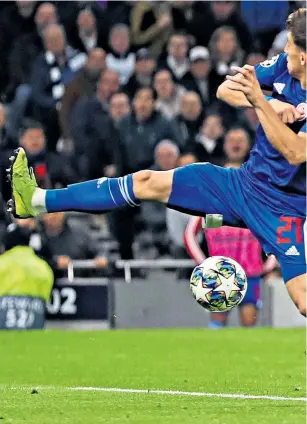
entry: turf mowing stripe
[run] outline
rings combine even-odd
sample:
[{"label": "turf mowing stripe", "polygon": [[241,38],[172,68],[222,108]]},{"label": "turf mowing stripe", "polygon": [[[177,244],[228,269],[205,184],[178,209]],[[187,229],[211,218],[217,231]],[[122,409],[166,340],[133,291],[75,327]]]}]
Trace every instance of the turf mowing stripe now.
[{"label": "turf mowing stripe", "polygon": [[89,387],[79,387],[35,386],[28,386],[6,387],[2,387],[2,389],[17,390],[29,390],[33,389],[42,390],[69,391],[82,391],[105,392],[131,393],[134,394],[155,394],[177,396],[211,397],[224,398],[247,399],[253,399],[283,401],[301,401],[306,402],[307,398],[301,397],[283,397],[279,396],[259,395],[230,394],[217,393],[197,392],[175,391],[143,389],[133,389],[111,388]]}]

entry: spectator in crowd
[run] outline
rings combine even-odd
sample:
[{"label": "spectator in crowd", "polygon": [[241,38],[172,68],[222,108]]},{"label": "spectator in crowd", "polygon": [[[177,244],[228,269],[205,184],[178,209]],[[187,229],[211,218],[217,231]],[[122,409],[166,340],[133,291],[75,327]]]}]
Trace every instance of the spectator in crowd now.
[{"label": "spectator in crowd", "polygon": [[165,61],[162,62],[161,68],[169,69],[173,76],[174,80],[178,83],[187,76],[190,68],[190,65],[188,57],[188,52],[189,44],[187,36],[183,33],[179,32],[172,34],[168,42],[167,49],[168,54]]},{"label": "spectator in crowd", "polygon": [[137,91],[133,101],[133,112],[129,115],[125,117],[120,121],[118,126],[119,132],[119,137],[121,145],[120,151],[121,159],[120,173],[125,174],[138,171],[152,166],[154,159],[154,150],[156,146],[161,140],[170,139],[180,147],[182,144],[181,134],[178,126],[175,121],[169,120],[160,113],[154,109],[154,97],[153,90],[148,88],[142,88]]},{"label": "spectator in crowd", "polygon": [[196,92],[199,96],[201,100],[203,107],[205,107],[215,99],[215,92],[209,79],[211,68],[211,61],[209,52],[207,48],[199,46],[195,46],[197,47],[192,48],[189,55],[190,63],[191,63],[190,70],[191,73],[186,75],[186,77],[182,80],[182,84],[187,90]]},{"label": "spectator in crowd", "polygon": [[155,74],[154,81],[154,87],[157,95],[156,104],[156,110],[160,111],[162,114],[168,118],[175,118],[179,113],[182,100],[185,90],[183,87],[174,84],[170,71],[166,70],[160,70]]},{"label": "spectator in crowd", "polygon": [[204,25],[203,42],[204,45],[208,45],[211,36],[216,29],[222,26],[227,26],[232,27],[235,31],[238,37],[239,43],[241,45],[245,52],[249,52],[251,48],[252,44],[252,39],[251,34],[248,27],[242,20],[238,12],[237,6],[235,1],[213,1],[208,3],[209,7],[208,13],[206,17],[206,25]]},{"label": "spectator in crowd", "polygon": [[247,160],[248,155],[251,147],[249,136],[245,129],[239,127],[235,127],[227,131],[225,135],[224,145],[224,149],[226,157],[226,161],[223,167],[238,167]]},{"label": "spectator in crowd", "polygon": [[221,116],[215,113],[209,113],[205,118],[202,125],[199,133],[195,138],[195,140],[192,140],[186,148],[186,153],[189,152],[195,156],[199,162],[210,162],[218,165],[222,163],[224,155],[223,152],[223,143],[224,129],[222,120]]},{"label": "spectator in crowd", "polygon": [[124,93],[120,92],[115,94],[111,97],[110,104],[110,116],[112,119],[115,126],[117,126],[118,122],[124,117],[128,115],[131,111],[130,108],[130,104],[128,96]]},{"label": "spectator in crowd", "polygon": [[7,133],[6,113],[5,107],[4,104],[0,103],[0,154],[4,149],[9,148],[14,148],[15,146],[13,141],[8,138]]},{"label": "spectator in crowd", "polygon": [[247,56],[246,61],[246,63],[252,66],[254,66],[259,63],[263,62],[265,60],[265,56],[260,53],[256,52],[252,52]]},{"label": "spectator in crowd", "polygon": [[29,79],[32,63],[39,54],[43,52],[44,48],[42,38],[42,31],[50,24],[57,24],[57,14],[56,7],[52,4],[47,2],[41,4],[37,9],[35,15],[35,31],[29,33],[23,34],[15,40],[8,58],[8,63],[10,78],[10,82],[6,90],[6,95],[10,99],[19,85],[29,83]]},{"label": "spectator in crowd", "polygon": [[[152,243],[156,248],[159,254],[162,255],[169,252],[169,242],[166,225],[166,206],[162,203],[148,201],[143,203],[141,206],[141,213],[147,230],[152,235]],[[178,146],[170,140],[162,140],[157,145],[154,152],[155,163],[152,169],[158,171],[164,171],[176,168],[178,164],[180,153]]]},{"label": "spectator in crowd", "polygon": [[47,262],[54,272],[55,271],[56,265],[53,260],[53,256],[49,245],[43,232],[41,232],[39,222],[35,219],[29,218],[27,219],[16,219],[15,222],[8,225],[4,239],[6,245],[6,249],[10,248],[11,244],[19,245],[23,245],[23,240],[27,241],[27,245],[33,249],[36,255]]},{"label": "spectator in crowd", "polygon": [[237,35],[233,28],[224,26],[222,26],[215,30],[210,40],[209,45],[210,55],[212,63],[212,70],[210,76],[210,82],[212,83],[214,92],[216,92],[217,88],[224,80],[227,74],[231,74],[231,66],[242,66],[244,57],[244,55],[238,42]]},{"label": "spectator in crowd", "polygon": [[70,83],[66,86],[59,113],[59,117],[63,136],[65,140],[71,140],[70,127],[70,121],[72,110],[79,99],[84,96],[91,96],[95,93],[100,76],[106,65],[105,60],[106,56],[105,51],[99,48],[95,48],[89,52],[85,66],[79,71]]},{"label": "spectator in crowd", "polygon": [[131,76],[134,72],[135,66],[135,54],[130,51],[130,38],[129,27],[124,24],[116,24],[111,30],[109,38],[109,42],[111,50],[107,55],[106,60],[107,68],[114,71],[118,73],[120,82],[121,86],[122,85],[126,84]]},{"label": "spectator in crowd", "polygon": [[55,152],[49,152],[46,148],[46,138],[41,124],[30,119],[26,119],[20,132],[19,144],[25,149],[30,166],[32,166],[39,185],[44,188],[59,187],[57,188],[64,187],[77,181],[77,176],[68,158]]},{"label": "spectator in crowd", "polygon": [[23,34],[29,34],[35,30],[34,17],[37,5],[37,1],[25,0],[18,0],[14,2],[10,2],[11,4],[3,9],[0,16],[0,55],[1,65],[0,92],[2,92],[8,85],[10,78],[8,71],[8,57],[11,49],[15,41]]},{"label": "spectator in crowd", "polygon": [[[137,91],[133,101],[133,112],[121,120],[118,125],[120,146],[117,152],[116,168],[118,173],[122,175],[151,167],[154,163],[154,154],[156,146],[161,140],[168,139],[173,141],[177,146],[181,146],[181,135],[178,127],[174,121],[170,121],[157,111],[154,110],[154,97],[153,90],[149,88],[142,88]],[[126,208],[116,211],[112,215],[112,230],[116,239],[119,243],[119,251],[122,259],[130,259],[133,257],[132,246],[134,238],[135,218],[138,213],[138,208]]]},{"label": "spectator in crowd", "polygon": [[58,24],[47,25],[43,32],[43,39],[45,48],[45,52],[37,58],[34,64],[31,79],[32,95],[34,106],[34,117],[45,125],[48,142],[48,148],[54,151],[60,135],[60,130],[58,120],[58,111],[60,103],[65,91],[65,87],[69,84],[78,70],[82,68],[86,60],[86,55],[75,50],[66,44],[64,28]]},{"label": "spectator in crowd", "polygon": [[61,270],[66,270],[71,260],[84,259],[94,259],[97,267],[105,268],[108,264],[107,258],[98,255],[98,252],[92,240],[85,231],[82,231],[81,227],[75,228],[69,225],[63,212],[48,214],[43,215],[43,220],[44,230],[49,247],[53,255],[54,260],[57,266]]},{"label": "spectator in crowd", "polygon": [[77,166],[81,179],[100,178],[104,173],[104,167],[113,163],[113,150],[116,145],[117,136],[114,132],[114,127],[112,121],[108,115],[110,98],[119,90],[119,81],[117,73],[113,71],[105,70],[101,75],[95,95],[88,97],[84,96],[78,100],[71,114],[70,125],[70,132],[74,147]]},{"label": "spectator in crowd", "polygon": [[180,129],[184,142],[184,148],[186,148],[187,144],[194,141],[200,129],[203,120],[204,114],[203,116],[201,101],[199,95],[195,92],[189,91],[184,94],[181,103],[180,113],[177,119],[179,123]]},{"label": "spectator in crowd", "polygon": [[131,12],[131,32],[133,45],[139,48],[146,47],[154,58],[158,58],[162,52],[166,42],[173,31],[171,11],[171,5],[166,2],[158,2],[136,1]]},{"label": "spectator in crowd", "polygon": [[247,1],[243,0],[241,3],[241,15],[243,20],[253,35],[255,47],[263,54],[266,56],[270,47],[272,44],[275,37],[280,31],[284,29],[285,24],[289,11],[289,1],[275,1],[267,2],[264,7],[263,3],[259,1]]},{"label": "spectator in crowd", "polygon": [[55,6],[50,3],[42,3],[37,9],[35,16],[36,31],[21,35],[15,42],[8,58],[8,64],[10,76],[10,82],[6,90],[6,96],[8,100],[15,94],[14,100],[11,105],[8,121],[8,132],[11,138],[18,139],[18,132],[30,102],[32,92],[30,84],[30,77],[32,65],[37,56],[43,52],[44,48],[42,38],[42,32],[48,25],[57,23],[57,15]]},{"label": "spectator in crowd", "polygon": [[141,49],[137,51],[136,56],[135,72],[130,78],[126,85],[122,89],[128,94],[129,98],[133,98],[137,90],[142,87],[147,88],[151,87],[153,78],[153,74],[156,68],[156,62],[150,54],[147,49]]},{"label": "spectator in crowd", "polygon": [[78,50],[86,53],[90,52],[93,48],[101,48],[105,49],[106,45],[105,39],[106,33],[102,29],[102,25],[98,25],[96,17],[92,10],[89,7],[80,11],[77,18],[77,31],[72,31],[69,40],[74,48]]},{"label": "spectator in crowd", "polygon": [[287,43],[287,37],[288,31],[285,29],[283,30],[277,34],[268,53],[268,57],[271,57],[284,52],[285,47]]}]

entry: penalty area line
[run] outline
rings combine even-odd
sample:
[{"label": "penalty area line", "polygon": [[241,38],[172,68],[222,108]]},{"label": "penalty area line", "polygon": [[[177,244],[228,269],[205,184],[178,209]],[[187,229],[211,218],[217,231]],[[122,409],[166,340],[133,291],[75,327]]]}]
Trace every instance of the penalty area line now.
[{"label": "penalty area line", "polygon": [[174,396],[206,397],[215,398],[222,398],[263,400],[284,401],[292,401],[307,402],[307,397],[288,397],[268,395],[253,395],[239,394],[219,393],[197,392],[181,391],[177,390],[137,389],[111,388],[93,387],[74,387],[52,386],[32,386],[28,385],[26,386],[17,386],[13,387],[7,386],[0,386],[0,389],[15,390],[28,390],[35,389],[39,390],[68,391],[81,391],[96,392],[119,393],[142,394],[152,394]]}]

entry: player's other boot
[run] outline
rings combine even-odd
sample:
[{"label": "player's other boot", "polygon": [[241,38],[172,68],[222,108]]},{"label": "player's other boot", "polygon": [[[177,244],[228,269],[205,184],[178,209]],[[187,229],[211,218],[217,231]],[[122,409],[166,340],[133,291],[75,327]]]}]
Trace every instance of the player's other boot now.
[{"label": "player's other boot", "polygon": [[32,198],[38,186],[32,168],[29,169],[26,155],[23,148],[18,148],[10,158],[11,167],[7,169],[8,180],[11,182],[12,197],[8,202],[8,211],[18,218],[25,218],[34,217],[38,215],[32,205]]}]

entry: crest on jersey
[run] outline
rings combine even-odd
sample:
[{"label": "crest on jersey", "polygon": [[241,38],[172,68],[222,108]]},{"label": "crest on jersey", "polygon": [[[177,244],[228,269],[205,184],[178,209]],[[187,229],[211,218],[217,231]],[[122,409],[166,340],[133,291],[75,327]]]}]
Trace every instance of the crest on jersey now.
[{"label": "crest on jersey", "polygon": [[300,104],[296,106],[296,109],[300,112],[304,114],[302,118],[298,121],[301,121],[305,119],[306,119],[307,103],[305,102],[304,102],[300,103]]},{"label": "crest on jersey", "polygon": [[277,61],[279,57],[279,55],[275,55],[277,56],[274,56],[270,59],[268,59],[260,63],[261,66],[264,67],[270,67],[274,65]]}]

